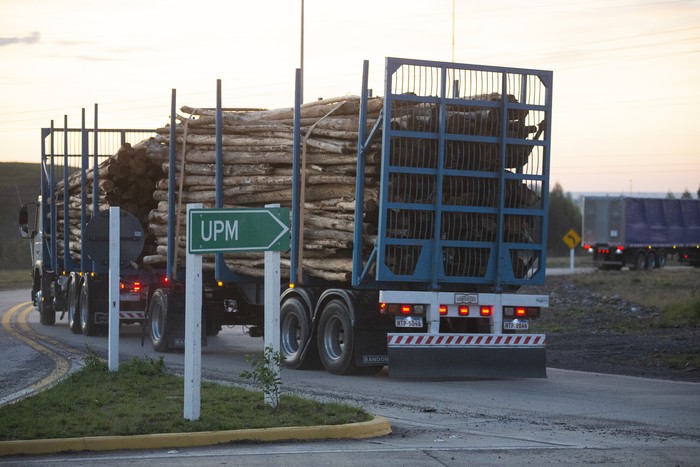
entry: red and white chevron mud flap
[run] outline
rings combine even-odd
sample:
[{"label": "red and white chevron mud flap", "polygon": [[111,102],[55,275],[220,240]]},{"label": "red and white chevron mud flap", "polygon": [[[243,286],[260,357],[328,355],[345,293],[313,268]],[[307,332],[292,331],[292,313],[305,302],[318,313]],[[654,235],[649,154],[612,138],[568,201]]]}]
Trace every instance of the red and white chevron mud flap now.
[{"label": "red and white chevron mud flap", "polygon": [[478,334],[445,334],[431,335],[411,333],[391,333],[387,335],[388,351],[388,370],[391,377],[405,378],[446,379],[491,378],[499,379],[508,378],[546,378],[545,335],[533,334],[512,334],[500,335]]}]

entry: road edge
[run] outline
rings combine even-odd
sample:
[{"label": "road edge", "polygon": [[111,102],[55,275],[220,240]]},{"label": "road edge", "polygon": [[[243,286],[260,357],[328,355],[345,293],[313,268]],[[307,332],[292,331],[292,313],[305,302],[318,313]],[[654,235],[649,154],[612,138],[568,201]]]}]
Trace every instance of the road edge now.
[{"label": "road edge", "polygon": [[125,436],[83,437],[76,438],[4,441],[0,442],[0,456],[47,454],[71,451],[106,451],[140,449],[179,448],[207,446],[237,442],[271,442],[330,439],[357,439],[379,437],[393,433],[391,426],[386,418],[374,415],[371,421],[340,425],[326,425],[303,427],[288,427],[183,433],[153,434]]}]

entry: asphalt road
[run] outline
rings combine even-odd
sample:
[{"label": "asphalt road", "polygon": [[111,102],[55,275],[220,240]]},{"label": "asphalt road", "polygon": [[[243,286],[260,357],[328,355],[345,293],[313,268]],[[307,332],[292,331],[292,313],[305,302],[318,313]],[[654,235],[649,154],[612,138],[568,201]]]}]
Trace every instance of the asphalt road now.
[{"label": "asphalt road", "polygon": [[[394,433],[379,439],[265,444],[237,444],[205,448],[60,454],[0,459],[0,464],[113,465],[144,463],[151,465],[379,465],[505,465],[542,464],[698,465],[700,458],[700,385],[694,384],[548,369],[547,379],[424,381],[391,379],[385,372],[369,377],[339,377],[319,371],[282,371],[283,391],[326,400],[340,400],[359,405],[390,420]],[[90,338],[69,333],[65,319],[50,327],[38,325],[38,312],[25,312],[29,330],[21,328],[21,311],[26,309],[27,291],[0,292],[0,314],[13,310],[13,321],[4,320],[0,340],[0,400],[7,401],[18,393],[78,367],[86,345],[106,356],[107,338]],[[243,369],[249,369],[244,355],[262,349],[262,340],[248,337],[240,327],[225,330],[202,349],[202,377],[245,385],[250,384],[237,375]],[[121,359],[148,356],[157,358],[148,341],[142,348],[140,326],[122,326],[120,342]],[[164,359],[169,368],[180,372],[184,365],[184,354],[166,354]]]}]

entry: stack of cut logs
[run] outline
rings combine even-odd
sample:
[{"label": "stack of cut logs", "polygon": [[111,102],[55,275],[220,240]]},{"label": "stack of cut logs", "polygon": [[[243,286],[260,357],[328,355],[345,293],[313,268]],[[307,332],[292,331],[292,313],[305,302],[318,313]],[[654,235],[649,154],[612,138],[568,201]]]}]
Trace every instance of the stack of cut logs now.
[{"label": "stack of cut logs", "polygon": [[[305,274],[333,281],[349,282],[351,274],[355,203],[359,98],[349,97],[324,100],[303,105],[301,119],[302,151],[302,227],[300,260]],[[293,109],[272,110],[225,110],[222,117],[223,207],[260,207],[271,202],[292,207]],[[183,262],[185,251],[185,215],[187,203],[202,203],[206,208],[215,206],[215,111],[183,107],[176,131],[177,144],[175,168],[169,167],[169,127],[158,129],[158,135],[146,143],[148,158],[161,165],[166,174],[175,169],[176,181],[176,259]],[[491,172],[500,170],[500,154],[496,145],[451,140],[445,147],[445,168]],[[379,188],[380,137],[367,153],[365,164],[363,239],[366,258],[376,238]],[[466,107],[448,108],[446,131],[453,134],[488,136],[500,134],[499,109]],[[442,203],[495,207],[499,189],[493,178],[467,178],[445,185]],[[435,169],[438,153],[434,139],[396,138],[390,152],[391,166]],[[144,257],[145,264],[165,264],[167,255],[168,185],[166,178],[157,183],[153,198],[159,205],[149,215],[148,230],[156,239],[158,253]],[[408,173],[389,178],[389,201],[430,204],[435,203],[434,182],[424,183],[425,176]],[[436,132],[438,111],[434,105],[402,103],[393,113],[392,127],[401,130]],[[388,215],[387,235],[408,238],[432,238],[433,232],[417,232],[427,226],[425,222],[404,222],[413,215],[405,210],[405,215]],[[226,264],[235,272],[259,277],[264,274],[262,253],[232,253],[225,255]],[[510,180],[506,190],[508,207],[534,207],[540,197],[524,184]],[[525,124],[526,111],[514,111],[508,114],[508,137],[522,138],[538,130]],[[527,163],[532,145],[509,146],[506,166],[516,169]],[[510,222],[507,231],[510,241],[527,241],[531,230],[527,223]],[[374,125],[383,104],[382,98],[373,98],[368,105],[368,130]],[[477,238],[458,232],[441,236],[456,236],[453,240],[495,241],[495,225],[489,228],[489,238]],[[282,276],[289,275],[289,256],[283,253]],[[469,270],[483,271],[488,260],[483,258]],[[476,96],[480,100],[500,100],[500,95]],[[205,255],[204,266],[212,268],[214,259]],[[388,258],[387,262],[406,263],[406,258]],[[400,255],[406,249],[394,249]],[[488,220],[478,219],[485,226]]]},{"label": "stack of cut logs", "polygon": [[[98,165],[98,207],[99,211],[108,210],[110,206],[119,206],[132,214],[146,227],[149,212],[156,206],[152,195],[157,181],[162,179],[164,175],[160,166],[146,158],[146,143],[139,143],[133,147],[126,142],[115,154]],[[64,232],[69,231],[69,246],[72,258],[77,261],[80,257],[81,215],[81,171],[77,170],[68,177],[68,227],[63,229],[64,209],[64,184],[62,179],[56,185],[56,214],[59,221],[57,232],[57,244],[59,251],[63,251],[65,239]],[[94,173],[91,168],[86,174],[86,204],[87,220],[93,217],[93,187]],[[143,251],[147,254],[155,250],[155,245],[147,241]]]},{"label": "stack of cut logs", "polygon": [[[300,216],[303,227],[301,259],[304,266],[304,273],[327,280],[347,282],[351,279],[359,114],[359,97],[321,100],[301,107],[301,159],[303,210]],[[291,207],[292,195],[293,128],[293,109],[254,111],[225,111],[222,118],[223,194],[223,207],[260,207],[270,203],[278,203],[283,207]],[[201,203],[206,207],[215,207],[215,111],[182,107],[189,117],[181,117],[176,130],[177,137],[175,198],[178,202],[176,228],[176,258],[182,262],[185,252],[185,215],[187,203]],[[149,231],[157,240],[157,254],[144,257],[144,264],[162,264],[167,259],[168,195],[167,180],[160,180],[152,197],[159,205],[149,215]],[[376,234],[376,219],[380,149],[378,144],[367,153],[365,175],[365,234]],[[264,274],[262,253],[226,253],[225,262],[234,272],[258,277]],[[160,163],[167,174],[173,169],[168,162],[170,128],[161,128],[158,135],[147,143],[147,154],[152,161]],[[368,102],[368,126],[374,125],[383,101],[376,97]],[[289,256],[283,252],[282,275],[289,276]],[[212,267],[213,258],[204,256],[204,267]],[[370,247],[372,239],[367,236]]]}]

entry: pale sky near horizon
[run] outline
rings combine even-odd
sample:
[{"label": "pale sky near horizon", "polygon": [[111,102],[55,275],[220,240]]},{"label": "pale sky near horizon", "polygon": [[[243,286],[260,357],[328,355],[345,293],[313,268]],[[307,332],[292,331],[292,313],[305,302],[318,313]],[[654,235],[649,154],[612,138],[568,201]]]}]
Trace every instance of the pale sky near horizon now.
[{"label": "pale sky near horizon", "polygon": [[[224,107],[290,107],[294,99],[294,71],[300,64],[300,0],[215,1],[121,0],[117,2],[94,0],[0,0],[0,161],[40,162],[40,128],[49,126],[52,119],[59,128],[67,114],[70,128],[79,126],[82,107],[86,109],[90,128],[94,104],[98,102],[100,128],[153,128],[165,125],[169,117],[171,88],[178,89],[178,106],[214,107],[216,79],[222,79]],[[559,182],[566,192],[690,192],[695,196],[700,185],[700,129],[696,119],[700,102],[700,0],[495,0],[488,2],[454,0],[454,58],[456,62],[554,70],[551,184]],[[351,2],[305,0],[304,101],[360,93],[362,60],[370,60],[370,79],[376,95],[382,87],[385,56],[451,61],[453,0],[355,0]]]}]

